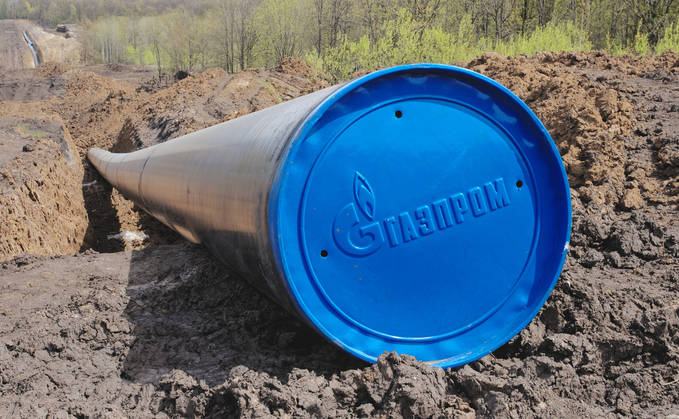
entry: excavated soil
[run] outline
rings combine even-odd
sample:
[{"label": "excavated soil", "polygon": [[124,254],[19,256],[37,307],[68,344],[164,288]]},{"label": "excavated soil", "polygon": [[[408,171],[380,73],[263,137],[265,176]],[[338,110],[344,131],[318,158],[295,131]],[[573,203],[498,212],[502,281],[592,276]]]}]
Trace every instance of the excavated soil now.
[{"label": "excavated soil", "polygon": [[81,61],[81,57],[80,44],[75,37],[72,37],[68,34],[61,33],[37,26],[27,24],[27,32],[29,37],[34,43],[35,49],[40,63],[55,62],[63,63],[69,65],[79,65]]},{"label": "excavated soil", "polygon": [[2,19],[0,22],[0,70],[5,69],[35,68],[35,62],[30,48],[24,38],[22,31],[29,28],[27,21]]},{"label": "excavated soil", "polygon": [[[150,70],[131,66],[70,67],[53,63],[36,70],[0,70],[0,257],[0,414],[7,418],[325,417],[488,418],[592,417],[679,418],[679,205],[679,54],[670,52],[658,57],[609,56],[602,52],[553,54],[508,58],[490,53],[463,65],[493,78],[514,91],[543,120],[562,155],[572,189],[573,225],[570,253],[556,288],[537,318],[514,339],[490,355],[463,367],[445,370],[429,367],[405,355],[385,354],[372,366],[341,352],[248,285],[199,246],[188,243],[113,190],[83,159],[88,148],[97,147],[123,152],[142,148],[261,109],[329,85],[298,59],[289,59],[269,71],[252,69],[233,75],[217,69],[153,79]],[[124,231],[146,234],[144,241],[108,238]]]}]

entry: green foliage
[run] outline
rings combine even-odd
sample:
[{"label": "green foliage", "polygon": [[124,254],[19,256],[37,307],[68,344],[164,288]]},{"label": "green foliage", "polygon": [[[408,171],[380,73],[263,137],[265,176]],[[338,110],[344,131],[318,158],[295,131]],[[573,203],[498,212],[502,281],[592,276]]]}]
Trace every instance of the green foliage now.
[{"label": "green foliage", "polygon": [[656,46],[656,53],[661,54],[671,49],[675,51],[679,51],[679,20],[675,23],[671,24],[665,29],[664,36],[661,38]]},{"label": "green foliage", "polygon": [[390,66],[420,62],[428,62],[449,63],[470,59],[483,52],[478,46],[471,42],[469,36],[471,19],[467,16],[463,19],[457,36],[446,32],[439,27],[423,30],[403,8],[395,21],[388,21],[383,24],[382,31],[383,35],[374,42],[370,41],[368,35],[364,35],[356,42],[351,42],[345,37],[343,43],[337,47],[329,51],[323,60],[325,68],[336,77],[341,80],[348,79],[355,71],[372,70],[380,66]]},{"label": "green foliage", "polygon": [[312,70],[311,79],[322,79],[325,72],[323,59],[315,52],[305,54],[302,58]]},{"label": "green foliage", "polygon": [[533,54],[538,51],[551,51],[603,49],[614,55],[632,52],[642,55],[679,48],[679,0],[464,0],[223,0],[194,0],[187,2],[172,0],[0,0],[0,18],[20,18],[39,19],[52,25],[77,21],[85,28],[81,38],[83,58],[95,62],[121,62],[156,66],[158,71],[221,66],[231,73],[247,67],[269,67],[288,56],[303,56],[313,69],[313,77],[346,79],[357,71],[371,70],[378,67],[418,62],[452,63],[469,60],[487,51],[495,51],[504,55]]},{"label": "green foliage", "polygon": [[144,65],[152,65],[157,62],[156,61],[156,57],[151,49],[152,48],[146,47],[141,53],[141,63]]},{"label": "green foliage", "polygon": [[649,55],[651,51],[648,34],[642,33],[642,21],[640,21],[637,30],[634,40],[634,44],[633,49],[635,53],[642,56]]},{"label": "green foliage", "polygon": [[[656,46],[663,34],[666,20],[673,21],[677,19],[678,7],[676,0],[628,0],[629,5],[634,7],[630,10],[639,22],[636,33],[635,40],[635,50],[641,54],[636,48],[637,44],[645,54],[650,53],[650,49],[644,48],[646,43],[652,47]],[[646,40],[639,39],[641,36],[645,36]]]},{"label": "green foliage", "polygon": [[125,62],[127,57],[125,33],[124,29],[126,24],[125,18],[117,17],[110,17],[108,18],[100,18],[94,23],[92,33],[95,44],[95,59],[101,62],[106,63]]},{"label": "green foliage", "polygon": [[253,19],[254,24],[262,29],[258,51],[263,60],[265,65],[272,65],[287,57],[299,55],[302,49],[302,41],[304,34],[301,23],[304,10],[302,0],[263,0]]},{"label": "green foliage", "polygon": [[607,33],[606,40],[606,50],[609,54],[614,55],[620,55],[628,53],[628,52],[625,48],[621,46],[611,38],[610,33]]},{"label": "green foliage", "polygon": [[260,81],[261,84],[263,88],[271,92],[275,97],[278,103],[282,103],[282,99],[273,85],[267,81]]},{"label": "green foliage", "polygon": [[126,48],[126,56],[128,61],[134,63],[142,65],[154,65],[156,62],[156,58],[153,53],[149,47],[145,47],[139,46],[135,48],[129,43]]},{"label": "green foliage", "polygon": [[591,50],[592,46],[588,39],[581,40],[575,26],[570,22],[559,25],[549,24],[525,36],[518,36],[512,41],[497,41],[493,46],[486,38],[474,39],[472,32],[471,16],[467,15],[462,19],[456,36],[438,27],[429,29],[419,30],[405,10],[401,10],[396,21],[385,23],[382,29],[384,35],[372,44],[366,34],[356,42],[350,42],[345,39],[342,45],[328,52],[323,61],[324,67],[339,79],[343,80],[348,79],[355,71],[372,70],[380,66],[391,66],[419,62],[452,63],[470,60],[486,51],[495,51],[503,55],[534,54],[539,51]]},{"label": "green foliage", "polygon": [[532,55],[539,51],[549,51],[558,52],[575,50],[588,51],[592,49],[592,43],[586,38],[581,38],[581,34],[572,22],[568,22],[564,24],[558,25],[550,23],[543,28],[539,28],[527,36],[519,36],[513,41],[505,43],[499,42],[493,50],[504,55],[517,55],[522,54]]},{"label": "green foliage", "polygon": [[35,16],[36,14],[36,8],[31,6],[29,2],[27,1],[25,1],[23,5],[24,5],[25,12],[24,16],[27,18],[31,18]]}]

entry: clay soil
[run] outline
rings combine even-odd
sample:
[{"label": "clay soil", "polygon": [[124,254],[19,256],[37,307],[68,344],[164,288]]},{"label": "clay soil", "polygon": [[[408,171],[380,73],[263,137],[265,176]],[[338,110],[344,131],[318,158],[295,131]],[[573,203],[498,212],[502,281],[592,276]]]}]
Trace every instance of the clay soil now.
[{"label": "clay soil", "polygon": [[18,20],[6,20],[0,20],[0,69],[10,69],[35,68],[35,62],[29,47],[23,36],[22,31],[30,29],[32,26],[28,21]]},{"label": "clay soil", "polygon": [[[340,351],[255,290],[199,246],[188,243],[111,188],[89,165],[84,155],[91,146],[123,152],[150,146],[296,97],[329,85],[298,59],[289,59],[270,70],[248,70],[232,75],[218,69],[154,78],[152,70],[130,66],[71,67],[48,62],[37,69],[0,69],[0,287],[0,416],[7,418],[322,417],[491,418],[591,417],[679,418],[679,120],[679,55],[671,52],[658,57],[616,57],[596,52],[551,54],[511,58],[488,54],[462,65],[491,77],[513,90],[536,112],[552,135],[568,172],[573,206],[572,243],[564,271],[545,307],[527,328],[496,352],[468,365],[446,370],[430,367],[405,355],[385,354],[372,366]],[[148,238],[128,241],[111,237],[125,231],[145,234]]]}]

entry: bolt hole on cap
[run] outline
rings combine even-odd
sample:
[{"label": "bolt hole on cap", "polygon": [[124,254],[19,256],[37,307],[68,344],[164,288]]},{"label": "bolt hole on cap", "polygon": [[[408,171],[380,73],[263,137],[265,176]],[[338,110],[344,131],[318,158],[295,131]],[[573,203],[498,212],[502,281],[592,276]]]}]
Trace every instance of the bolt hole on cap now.
[{"label": "bolt hole on cap", "polygon": [[539,311],[550,294],[563,267],[570,237],[571,211],[569,187],[560,155],[542,123],[520,99],[495,81],[466,69],[434,64],[420,64],[384,69],[343,85],[314,109],[293,136],[271,192],[269,222],[276,265],[297,313],[328,340],[362,359],[374,362],[383,351],[396,351],[443,368],[457,366],[476,360],[503,345],[525,327]]}]

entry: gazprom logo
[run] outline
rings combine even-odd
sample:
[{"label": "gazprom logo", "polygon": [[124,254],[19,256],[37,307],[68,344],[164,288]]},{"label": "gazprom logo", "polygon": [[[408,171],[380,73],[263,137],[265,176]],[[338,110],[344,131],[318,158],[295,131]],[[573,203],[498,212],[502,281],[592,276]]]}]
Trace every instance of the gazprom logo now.
[{"label": "gazprom logo", "polygon": [[420,238],[462,223],[472,217],[479,217],[510,205],[509,197],[503,177],[501,177],[470,189],[466,192],[461,192],[418,207],[414,210],[401,212],[397,215],[387,217],[382,220],[375,220],[376,212],[376,200],[374,192],[367,179],[357,171],[354,177],[353,194],[354,202],[347,204],[337,213],[332,226],[334,241],[341,250],[352,256],[366,256],[378,251],[386,241],[392,247],[408,243]]}]

